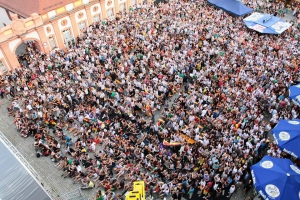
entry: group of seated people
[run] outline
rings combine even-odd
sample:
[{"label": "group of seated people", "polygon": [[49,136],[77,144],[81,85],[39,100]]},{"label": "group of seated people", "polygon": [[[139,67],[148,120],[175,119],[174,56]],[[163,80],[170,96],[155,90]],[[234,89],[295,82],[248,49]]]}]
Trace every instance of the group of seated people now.
[{"label": "group of seated people", "polygon": [[[243,21],[209,5],[203,0],[194,2],[172,1],[155,6],[150,4],[134,6],[130,12],[124,13],[118,18],[92,24],[76,39],[76,43],[71,49],[56,51],[46,54],[38,50],[29,48],[22,66],[14,71],[1,76],[0,96],[7,96],[11,101],[8,110],[8,115],[13,116],[16,127],[22,137],[35,139],[34,146],[38,157],[45,156],[50,157],[64,178],[71,178],[74,184],[81,184],[82,189],[100,188],[96,195],[96,199],[114,200],[123,198],[125,193],[132,190],[134,180],[141,180],[145,182],[147,195],[177,199],[184,197],[194,199],[228,199],[240,187],[247,193],[252,185],[250,167],[261,159],[264,154],[279,157],[285,156],[268,135],[279,119],[298,119],[300,109],[288,99],[287,89],[290,85],[298,83],[300,58],[299,53],[299,26],[294,26],[280,35],[264,35],[250,30],[244,26]],[[295,23],[300,21],[296,18]]]}]

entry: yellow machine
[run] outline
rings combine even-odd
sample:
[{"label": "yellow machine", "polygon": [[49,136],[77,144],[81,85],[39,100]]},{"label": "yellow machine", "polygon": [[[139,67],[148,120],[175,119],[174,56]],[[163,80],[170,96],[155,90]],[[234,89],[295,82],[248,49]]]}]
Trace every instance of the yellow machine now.
[{"label": "yellow machine", "polygon": [[133,191],[129,191],[126,195],[126,200],[146,200],[145,185],[144,181],[136,181],[134,182],[133,183]]}]

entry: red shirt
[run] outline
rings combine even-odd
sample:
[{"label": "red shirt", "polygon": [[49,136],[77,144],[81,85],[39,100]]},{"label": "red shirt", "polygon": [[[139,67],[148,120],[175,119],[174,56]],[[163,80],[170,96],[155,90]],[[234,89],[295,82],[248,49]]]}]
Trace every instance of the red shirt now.
[{"label": "red shirt", "polygon": [[106,190],[110,190],[111,186],[108,184],[106,185],[105,186]]},{"label": "red shirt", "polygon": [[253,89],[252,86],[249,86],[247,89],[248,92],[252,92]]},{"label": "red shirt", "polygon": [[218,84],[219,84],[220,87],[224,85],[224,83],[221,79]]}]

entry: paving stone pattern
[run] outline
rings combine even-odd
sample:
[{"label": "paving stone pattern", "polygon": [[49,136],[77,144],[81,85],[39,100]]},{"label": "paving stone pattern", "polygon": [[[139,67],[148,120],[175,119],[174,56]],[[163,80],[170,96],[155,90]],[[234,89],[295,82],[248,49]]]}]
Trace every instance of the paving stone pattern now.
[{"label": "paving stone pattern", "polygon": [[33,145],[34,141],[33,137],[27,138],[21,137],[15,126],[13,122],[13,117],[7,116],[7,107],[9,103],[6,99],[2,99],[0,107],[0,130],[22,155],[39,175],[40,181],[45,188],[54,200],[93,200],[97,191],[96,189],[88,190],[81,191],[82,197],[80,198],[79,188],[81,184],[73,184],[73,181],[69,178],[62,178],[61,176],[62,172],[55,167],[55,163],[51,161],[50,157],[43,157],[37,158]]},{"label": "paving stone pattern", "polygon": [[[55,167],[55,163],[51,161],[50,157],[43,157],[37,158],[33,145],[34,141],[33,137],[25,138],[21,137],[19,132],[18,132],[14,123],[13,122],[14,118],[7,115],[7,108],[10,102],[6,99],[2,99],[0,102],[0,130],[22,155],[32,167],[36,172],[39,176],[40,182],[44,185],[46,190],[51,196],[55,200],[93,200],[95,196],[98,189],[80,190],[80,184],[73,184],[73,180],[69,178],[65,178],[61,177],[62,172]],[[230,199],[235,199],[242,200],[246,199],[251,194],[243,194],[239,189]],[[179,96],[176,94],[170,98],[168,102],[169,107],[171,106],[175,98]],[[156,122],[161,115],[161,112],[156,110],[155,115],[155,120]],[[101,146],[97,146],[96,150],[101,149]],[[169,196],[167,199],[171,199]],[[92,154],[89,156],[93,157]]]}]

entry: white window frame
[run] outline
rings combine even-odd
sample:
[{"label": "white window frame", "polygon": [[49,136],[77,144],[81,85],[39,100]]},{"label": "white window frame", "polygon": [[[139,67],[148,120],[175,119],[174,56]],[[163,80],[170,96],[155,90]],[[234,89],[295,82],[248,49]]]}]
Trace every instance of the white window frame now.
[{"label": "white window frame", "polygon": [[[86,21],[82,21],[78,23],[78,27],[80,31],[86,28]],[[84,26],[83,27],[83,25],[84,25]]]},{"label": "white window frame", "polygon": [[122,12],[126,11],[126,3],[121,3],[119,7],[120,8],[123,6],[124,6],[122,10],[120,9],[121,13]]},{"label": "white window frame", "polygon": [[50,19],[56,17],[56,11],[55,10],[51,10],[53,11],[48,12],[48,16]]},{"label": "white window frame", "polygon": [[[115,9],[111,8],[107,10],[107,17],[110,19],[115,17],[114,10]],[[111,16],[108,14],[111,13]],[[110,11],[111,11],[111,12],[110,13]]]},{"label": "white window frame", "polygon": [[83,4],[89,4],[90,2],[90,0],[82,0]]},{"label": "white window frame", "polygon": [[101,19],[100,14],[97,14],[93,16],[93,22],[100,22]]},{"label": "white window frame", "polygon": [[67,11],[71,11],[74,10],[74,6],[73,3],[69,3],[71,4],[66,5],[66,9]]},{"label": "white window frame", "polygon": [[[73,38],[73,36],[71,32],[70,28],[68,28],[64,30],[63,29],[62,33],[64,40],[65,46],[68,47],[68,42],[72,40]],[[68,35],[66,34],[68,31],[69,34]]]},{"label": "white window frame", "polygon": [[56,45],[55,37],[53,36],[49,36],[49,42],[51,49],[53,49],[57,48],[57,43]]},{"label": "white window frame", "polygon": [[6,73],[7,71],[7,70],[2,60],[0,60],[0,70],[2,73]]}]

